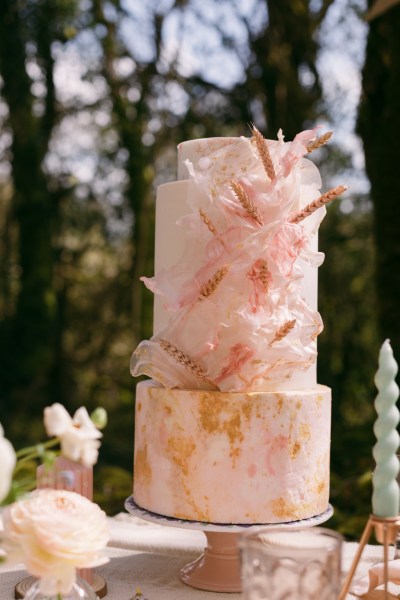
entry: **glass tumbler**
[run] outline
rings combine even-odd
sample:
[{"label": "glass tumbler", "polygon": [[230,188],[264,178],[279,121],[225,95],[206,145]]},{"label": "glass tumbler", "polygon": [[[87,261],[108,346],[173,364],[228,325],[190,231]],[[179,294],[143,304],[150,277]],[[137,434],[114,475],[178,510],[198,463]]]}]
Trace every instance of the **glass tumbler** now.
[{"label": "glass tumbler", "polygon": [[340,588],[342,536],[334,531],[320,527],[297,529],[290,529],[283,527],[268,526],[250,531],[240,537],[239,543],[241,562],[243,592],[245,600],[337,600]]}]

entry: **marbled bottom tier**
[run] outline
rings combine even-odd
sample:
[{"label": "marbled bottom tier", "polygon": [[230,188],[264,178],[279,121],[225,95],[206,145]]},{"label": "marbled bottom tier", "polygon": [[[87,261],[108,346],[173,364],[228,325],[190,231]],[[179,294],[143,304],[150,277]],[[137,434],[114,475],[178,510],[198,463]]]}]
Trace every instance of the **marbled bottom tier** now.
[{"label": "marbled bottom tier", "polygon": [[276,392],[229,393],[188,390],[167,389],[160,387],[153,381],[144,381],[137,385],[135,420],[134,485],[133,493],[135,502],[146,510],[176,518],[217,523],[277,523],[309,518],[325,511],[328,507],[331,403],[330,389],[321,385],[312,390]]}]

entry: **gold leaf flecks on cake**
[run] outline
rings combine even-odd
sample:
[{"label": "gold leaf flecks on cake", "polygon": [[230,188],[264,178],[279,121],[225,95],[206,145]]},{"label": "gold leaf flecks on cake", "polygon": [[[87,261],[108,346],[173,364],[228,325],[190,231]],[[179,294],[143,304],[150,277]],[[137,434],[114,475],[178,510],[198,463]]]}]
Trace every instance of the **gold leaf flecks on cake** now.
[{"label": "gold leaf flecks on cake", "polygon": [[292,521],[299,520],[305,517],[308,513],[311,507],[310,503],[306,503],[302,504],[289,501],[283,497],[279,497],[278,499],[274,500],[270,503],[273,514],[278,518],[283,521]]},{"label": "gold leaf flecks on cake", "polygon": [[199,399],[199,404],[200,426],[208,433],[213,433],[219,431],[220,425],[220,416],[225,407],[225,403],[217,398],[208,393],[203,393]]},{"label": "gold leaf flecks on cake", "polygon": [[192,509],[191,513],[192,515],[188,520],[193,520],[193,513],[196,520],[204,522],[210,522],[212,521],[209,510],[208,503],[206,500],[204,508],[200,507],[198,500],[193,498],[191,486],[186,484],[186,481],[183,485],[186,498],[186,502]]},{"label": "gold leaf flecks on cake", "polygon": [[284,402],[284,399],[282,395],[277,393],[275,394],[276,402],[276,407],[277,415],[280,415],[282,411]]},{"label": "gold leaf flecks on cake", "polygon": [[150,484],[152,477],[152,469],[150,464],[148,460],[147,451],[147,444],[142,448],[136,449],[135,454],[134,469],[135,477],[135,481],[139,483],[144,488]]},{"label": "gold leaf flecks on cake", "polygon": [[250,419],[251,414],[253,410],[254,403],[252,399],[250,398],[249,398],[241,404],[241,411],[246,421],[249,421]]},{"label": "gold leaf flecks on cake", "polygon": [[242,430],[242,423],[240,414],[234,405],[225,399],[218,399],[209,394],[203,394],[199,401],[199,405],[200,425],[207,434],[222,433],[226,435],[229,441],[230,447],[230,456],[235,464],[235,458],[241,453],[241,444],[244,438]]},{"label": "gold leaf flecks on cake", "polygon": [[299,441],[297,439],[289,448],[289,454],[292,460],[295,459],[300,452],[302,447]]},{"label": "gold leaf flecks on cake", "polygon": [[240,455],[242,451],[241,445],[243,441],[244,437],[241,428],[241,423],[240,414],[237,414],[229,420],[224,422],[223,430],[227,435],[229,439],[230,445],[230,455],[232,462],[233,467],[235,468],[236,460]]},{"label": "gold leaf flecks on cake", "polygon": [[181,473],[185,476],[187,476],[189,472],[189,468],[190,458],[193,453],[196,449],[196,444],[190,439],[184,437],[172,436],[168,438],[167,444],[167,448],[172,460],[179,468]]},{"label": "gold leaf flecks on cake", "polygon": [[311,427],[309,423],[303,422],[299,424],[299,434],[300,438],[304,441],[306,441],[310,440],[311,436]]},{"label": "gold leaf flecks on cake", "polygon": [[329,452],[321,454],[316,458],[315,463],[315,472],[309,477],[307,481],[310,489],[314,495],[320,498],[321,503],[328,501],[329,497],[329,467],[326,465],[329,465]]},{"label": "gold leaf flecks on cake", "polygon": [[326,490],[327,486],[325,481],[321,479],[317,485],[316,488],[316,493],[319,495],[324,494]]}]

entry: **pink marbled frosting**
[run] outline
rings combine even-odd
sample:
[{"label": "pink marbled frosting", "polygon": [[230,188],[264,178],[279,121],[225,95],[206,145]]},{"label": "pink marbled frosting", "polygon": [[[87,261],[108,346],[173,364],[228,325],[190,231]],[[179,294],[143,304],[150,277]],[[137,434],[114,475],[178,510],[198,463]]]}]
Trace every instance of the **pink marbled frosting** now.
[{"label": "pink marbled frosting", "polygon": [[163,515],[192,520],[219,523],[276,523],[308,518],[323,513],[328,507],[331,397],[329,387],[319,386],[313,390],[253,393],[166,389],[149,380],[137,385],[135,441],[134,498],[136,503],[146,509]]}]

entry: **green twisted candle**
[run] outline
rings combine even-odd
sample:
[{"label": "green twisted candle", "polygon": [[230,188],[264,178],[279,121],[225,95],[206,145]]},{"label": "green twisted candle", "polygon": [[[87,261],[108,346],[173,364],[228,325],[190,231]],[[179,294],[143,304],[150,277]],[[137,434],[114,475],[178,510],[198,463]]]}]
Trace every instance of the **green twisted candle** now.
[{"label": "green twisted candle", "polygon": [[373,454],[376,464],[372,479],[373,486],[372,503],[372,511],[375,516],[382,517],[394,517],[399,515],[400,499],[400,490],[396,478],[399,472],[399,461],[397,457],[397,453],[399,446],[400,438],[396,428],[399,422],[400,414],[396,404],[399,392],[395,379],[398,369],[389,340],[385,340],[380,350],[378,371],[375,376],[375,383],[379,393],[376,397],[374,405],[378,416],[373,428],[377,441],[373,449]]}]

